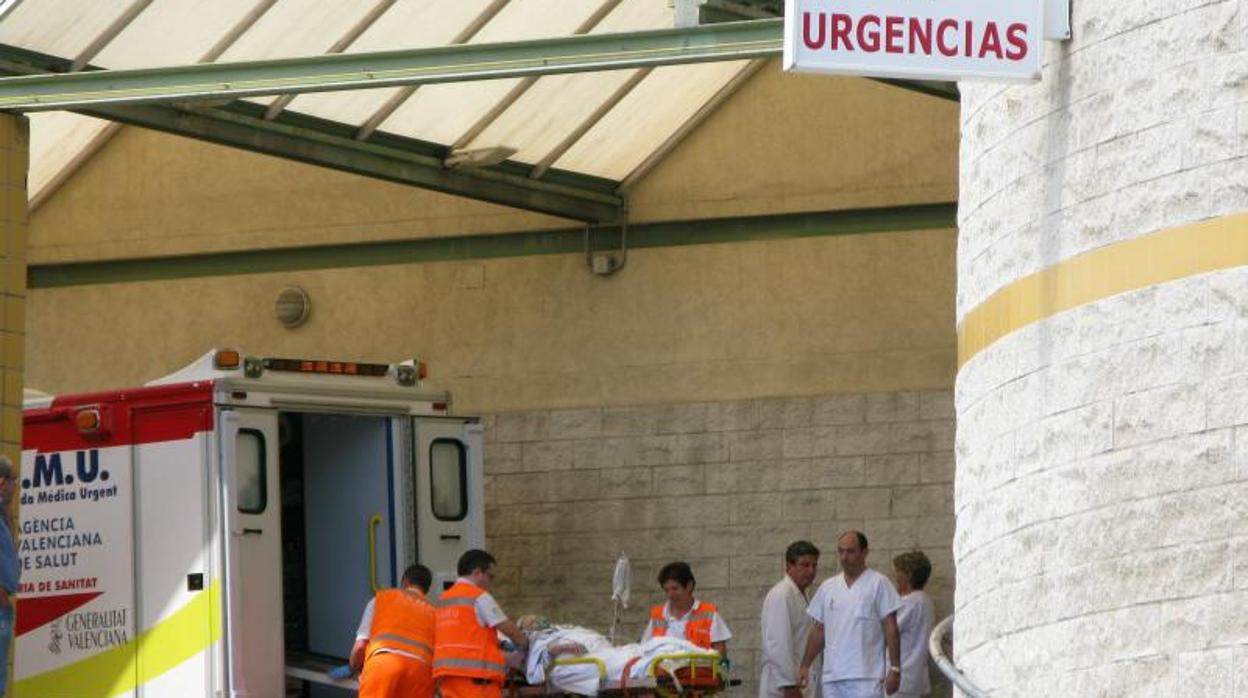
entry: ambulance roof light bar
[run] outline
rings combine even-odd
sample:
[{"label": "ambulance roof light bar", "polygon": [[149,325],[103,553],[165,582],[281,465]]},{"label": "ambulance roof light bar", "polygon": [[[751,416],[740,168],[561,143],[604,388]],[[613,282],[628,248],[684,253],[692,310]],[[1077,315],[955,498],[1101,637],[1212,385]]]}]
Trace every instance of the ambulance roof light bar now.
[{"label": "ambulance roof light bar", "polygon": [[[212,352],[212,365],[215,370],[226,371],[237,370],[241,367],[245,376],[249,378],[258,378],[267,370],[284,372],[371,377],[383,377],[390,374],[391,364],[316,359],[244,356],[239,350],[222,348]],[[413,358],[393,367],[396,380],[401,386],[417,386],[427,375],[428,371],[426,363]]]}]

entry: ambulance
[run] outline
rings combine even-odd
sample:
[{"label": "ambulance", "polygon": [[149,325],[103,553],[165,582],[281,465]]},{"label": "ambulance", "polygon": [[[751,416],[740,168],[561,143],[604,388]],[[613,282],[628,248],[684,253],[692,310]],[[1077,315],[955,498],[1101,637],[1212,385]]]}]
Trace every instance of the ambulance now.
[{"label": "ambulance", "polygon": [[364,606],[376,590],[395,585],[406,566],[419,561],[434,571],[434,595],[454,582],[456,561],[463,550],[483,546],[481,427],[477,419],[451,416],[448,394],[423,389],[424,366],[417,361],[389,364],[253,356],[225,348],[210,352],[183,370],[139,388],[29,399],[25,405],[18,552],[23,576],[17,604],[14,692],[19,698],[84,698],[120,696],[151,698],[330,698],[353,695],[326,678],[323,669],[346,662]]}]

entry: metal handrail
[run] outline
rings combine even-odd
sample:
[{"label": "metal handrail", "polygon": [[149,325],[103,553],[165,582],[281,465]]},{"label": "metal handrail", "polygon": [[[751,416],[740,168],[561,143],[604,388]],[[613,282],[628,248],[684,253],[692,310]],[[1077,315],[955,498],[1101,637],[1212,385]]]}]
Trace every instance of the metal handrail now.
[{"label": "metal handrail", "polygon": [[970,698],[990,698],[989,694],[976,686],[956,667],[950,658],[945,655],[943,643],[946,636],[952,628],[954,616],[950,615],[935,626],[929,638],[929,649],[931,658],[943,674],[959,689]]}]

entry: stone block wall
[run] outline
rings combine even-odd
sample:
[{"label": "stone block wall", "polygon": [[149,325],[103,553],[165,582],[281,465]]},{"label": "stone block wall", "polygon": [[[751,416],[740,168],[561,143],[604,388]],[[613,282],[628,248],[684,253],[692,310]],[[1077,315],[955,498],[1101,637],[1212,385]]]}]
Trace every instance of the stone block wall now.
[{"label": "stone block wall", "polygon": [[783,549],[795,539],[811,539],[823,552],[819,582],[838,572],[834,542],[839,531],[858,527],[870,537],[870,565],[887,573],[894,554],[919,547],[927,552],[936,568],[929,589],[942,616],[951,608],[953,585],[952,541],[953,445],[952,395],[946,391],[830,395],[707,403],[505,413],[485,418],[486,524],[488,546],[498,559],[498,596],[508,614],[545,613],[557,622],[577,623],[605,631],[611,620],[611,578],[617,556],[624,551],[633,563],[632,607],[622,616],[621,635],[639,638],[649,606],[663,600],[654,576],[665,562],[682,559],[693,565],[699,596],[716,603],[735,634],[730,646],[735,676],[746,682],[736,695],[754,695],[759,645],[759,611],[763,595],[783,574]]}]

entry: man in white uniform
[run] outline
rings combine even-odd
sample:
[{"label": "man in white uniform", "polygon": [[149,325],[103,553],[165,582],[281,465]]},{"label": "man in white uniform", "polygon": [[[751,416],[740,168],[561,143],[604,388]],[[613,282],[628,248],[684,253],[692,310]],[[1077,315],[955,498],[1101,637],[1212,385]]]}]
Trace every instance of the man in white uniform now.
[{"label": "man in white uniform", "polygon": [[785,576],[768,593],[763,602],[761,618],[762,652],[759,686],[759,698],[819,698],[819,682],[811,682],[804,692],[799,683],[798,672],[812,620],[808,613],[806,591],[816,578],[819,549],[805,540],[792,543],[785,551]]},{"label": "man in white uniform", "polygon": [[900,651],[896,613],[900,604],[899,596],[886,576],[866,567],[868,544],[864,534],[850,530],[838,538],[838,556],[842,573],[823,582],[807,610],[814,620],[799,673],[802,687],[808,685],[811,665],[822,652],[823,658],[822,682],[824,698],[877,698],[897,692],[900,681]]}]

